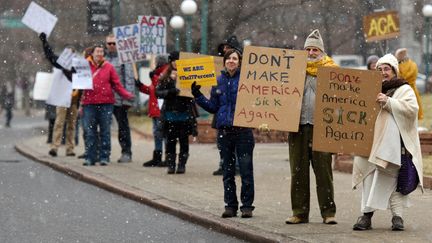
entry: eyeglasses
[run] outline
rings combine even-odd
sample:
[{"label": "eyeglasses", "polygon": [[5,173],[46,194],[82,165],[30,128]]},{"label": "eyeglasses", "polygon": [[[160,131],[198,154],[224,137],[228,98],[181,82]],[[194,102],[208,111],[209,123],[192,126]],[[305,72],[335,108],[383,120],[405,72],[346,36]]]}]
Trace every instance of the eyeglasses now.
[{"label": "eyeglasses", "polygon": [[320,50],[317,48],[306,48],[305,50],[308,52],[313,51],[313,52],[317,52]]},{"label": "eyeglasses", "polygon": [[381,71],[388,72],[392,70],[392,69],[388,67],[386,67],[380,68],[382,67],[378,68],[378,71],[383,72]]},{"label": "eyeglasses", "polygon": [[110,45],[116,45],[116,43],[114,42],[108,42],[105,44]]}]

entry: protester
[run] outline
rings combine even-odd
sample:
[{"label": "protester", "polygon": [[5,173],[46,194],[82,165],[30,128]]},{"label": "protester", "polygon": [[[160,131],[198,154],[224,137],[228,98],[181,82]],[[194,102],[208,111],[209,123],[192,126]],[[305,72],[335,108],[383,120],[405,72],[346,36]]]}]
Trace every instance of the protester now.
[{"label": "protester", "polygon": [[223,59],[224,66],[225,68],[217,79],[217,86],[212,87],[210,99],[207,99],[200,91],[200,86],[194,82],[191,87],[192,93],[195,98],[197,103],[208,112],[215,114],[216,120],[216,128],[218,129],[217,140],[218,146],[223,162],[223,175],[225,210],[222,215],[223,218],[232,217],[236,217],[239,204],[237,199],[235,177],[235,169],[236,157],[239,164],[241,180],[242,184],[241,189],[241,201],[242,205],[240,209],[242,213],[241,218],[248,218],[252,217],[254,194],[253,155],[253,151],[255,143],[252,131],[250,128],[239,127],[233,126],[238,87],[239,83],[241,62],[242,55],[238,50],[232,49],[226,52]]},{"label": "protester", "polygon": [[2,101],[1,107],[5,110],[5,119],[6,117],[5,127],[11,127],[11,121],[13,117],[13,110],[15,98],[14,88],[13,87],[12,82],[8,81],[3,87],[1,95]]},{"label": "protester", "polygon": [[[54,157],[57,156],[57,151],[61,144],[62,140],[63,134],[65,134],[66,149],[66,156],[75,156],[74,149],[74,139],[76,123],[80,94],[79,90],[73,90],[71,98],[71,103],[70,107],[56,107],[56,116],[54,126],[53,136],[53,140],[49,154]],[[61,70],[64,77],[72,83],[72,70],[66,69],[57,63],[58,56],[54,54],[54,53],[46,38],[46,34],[42,32],[39,36],[42,42],[43,47],[45,55],[48,60],[53,66],[53,67]],[[64,128],[66,122],[66,133],[64,133]]]},{"label": "protester", "polygon": [[[241,45],[234,34],[230,36],[226,39],[220,44],[218,46],[218,55],[223,57],[227,51],[233,49],[237,50],[241,55],[243,50],[242,49]],[[216,170],[211,174],[216,175],[223,175],[222,165],[223,163],[222,154],[220,154],[219,166],[217,170]],[[215,116],[213,116],[212,124],[212,128],[216,129],[215,125],[216,119],[215,121]],[[240,173],[239,172],[239,166],[237,161],[236,163],[236,174]],[[219,145],[217,142],[217,144],[219,151],[221,151],[221,149],[219,149]]]},{"label": "protester", "polygon": [[416,81],[418,73],[418,69],[416,64],[413,60],[408,57],[406,48],[399,48],[395,53],[395,55],[397,59],[399,64],[399,68],[400,76],[402,79],[406,80],[412,89],[414,90],[419,108],[418,113],[418,118],[419,120],[423,119],[424,113],[423,115],[423,110],[421,97],[418,90],[416,86]]},{"label": "protester", "polygon": [[[181,174],[185,173],[187,160],[189,156],[189,135],[197,136],[197,121],[196,123],[197,112],[194,99],[188,97],[178,96],[180,91],[176,88],[177,72],[175,61],[179,59],[179,53],[176,51],[170,53],[169,58],[170,65],[162,75],[156,90],[156,97],[164,99],[161,118],[163,126],[163,131],[166,142],[166,161],[168,168],[167,173],[170,174],[176,173]],[[177,170],[176,169],[176,148],[177,140],[179,141],[180,149]]]},{"label": "protester", "polygon": [[377,55],[372,55],[367,58],[367,70],[376,70],[376,64],[379,58]]},{"label": "protester", "polygon": [[[122,149],[121,153],[121,157],[116,162],[123,163],[132,162],[132,154],[131,145],[132,147],[131,135],[128,117],[128,112],[129,108],[134,104],[134,100],[129,100],[123,99],[119,94],[115,94],[115,102],[114,106],[113,113],[118,125],[118,139]],[[111,63],[115,68],[120,79],[122,85],[129,93],[135,94],[135,88],[134,77],[132,68],[132,64],[121,64],[119,60],[116,45],[115,37],[112,33],[106,37],[106,48],[107,52],[105,57],[107,61]]]},{"label": "protester", "polygon": [[397,231],[404,230],[403,213],[403,207],[408,206],[408,196],[401,193],[398,181],[401,166],[410,161],[414,164],[416,171],[414,178],[407,178],[410,180],[417,180],[422,188],[423,182],[423,172],[421,152],[419,138],[417,130],[418,112],[418,106],[414,91],[410,87],[406,81],[398,77],[399,68],[397,59],[391,54],[387,54],[378,60],[377,64],[377,68],[381,73],[383,78],[382,85],[382,92],[377,95],[377,101],[381,106],[381,110],[376,120],[374,131],[373,144],[369,158],[356,157],[354,162],[353,179],[353,187],[355,188],[362,183],[362,190],[361,211],[364,215],[359,217],[356,224],[353,227],[354,230],[368,230],[372,228],[371,220],[374,213],[377,209],[384,210],[390,208],[392,215],[392,230]]},{"label": "protester", "polygon": [[157,166],[162,167],[166,166],[166,163],[162,161],[163,137],[163,133],[162,122],[160,118],[161,113],[159,107],[159,101],[164,101],[157,98],[155,91],[159,81],[161,74],[167,69],[169,65],[166,60],[164,56],[158,56],[157,61],[156,68],[150,73],[151,85],[146,85],[140,82],[140,80],[136,80],[136,85],[140,92],[144,93],[149,95],[148,106],[148,117],[152,118],[153,132],[153,137],[155,146],[152,159],[148,161],[143,163],[143,167],[153,167]]},{"label": "protester", "polygon": [[331,164],[332,158],[330,153],[312,151],[312,142],[314,123],[314,115],[317,80],[317,72],[319,67],[334,67],[336,65],[330,57],[326,55],[322,38],[317,28],[307,38],[304,45],[304,49],[308,52],[308,57],[300,120],[300,124],[298,132],[289,132],[289,155],[291,175],[291,199],[293,215],[285,220],[287,224],[309,223],[310,199],[310,178],[309,173],[311,164],[315,175],[318,200],[322,218],[324,224],[337,224],[335,217],[336,207],[334,200],[333,177]]},{"label": "protester", "polygon": [[[83,165],[88,166],[94,165],[98,160],[103,167],[110,162],[111,144],[111,135],[110,131],[113,109],[113,105],[115,101],[113,90],[119,94],[123,99],[131,100],[134,98],[133,94],[129,93],[121,84],[115,69],[112,65],[104,59],[104,51],[103,46],[97,45],[93,47],[92,55],[87,58],[89,62],[93,78],[93,90],[84,90],[81,102],[83,109],[83,118],[85,133],[85,148],[86,160]],[[96,139],[99,138],[99,147]],[[99,158],[95,157],[99,154]]]}]

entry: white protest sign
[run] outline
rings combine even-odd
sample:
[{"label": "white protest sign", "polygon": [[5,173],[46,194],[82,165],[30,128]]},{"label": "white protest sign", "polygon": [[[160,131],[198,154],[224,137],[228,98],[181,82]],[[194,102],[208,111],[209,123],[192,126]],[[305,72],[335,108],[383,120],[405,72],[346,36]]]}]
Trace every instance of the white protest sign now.
[{"label": "white protest sign", "polygon": [[51,89],[52,81],[52,73],[42,72],[37,72],[35,80],[35,82],[33,90],[33,99],[36,100],[47,100],[49,93]]},{"label": "white protest sign", "polygon": [[34,2],[31,2],[26,12],[21,21],[30,28],[38,33],[44,32],[48,38],[53,29],[58,19],[58,18],[39,5]]},{"label": "white protest sign", "polygon": [[72,61],[72,65],[75,69],[76,71],[77,72],[72,75],[72,88],[75,89],[93,89],[93,84],[92,75],[89,63],[85,58],[81,57],[78,58],[73,58]]},{"label": "white protest sign", "polygon": [[51,105],[69,108],[71,104],[72,86],[72,84],[63,73],[61,69],[54,68],[52,78],[53,81],[51,86],[51,90],[48,97],[46,101],[46,103]]},{"label": "white protest sign", "polygon": [[72,50],[71,48],[65,48],[61,54],[58,58],[56,62],[64,68],[70,70],[71,70],[72,64],[72,60],[75,56],[75,54]]},{"label": "white protest sign", "polygon": [[159,16],[138,16],[138,22],[140,26],[140,52],[148,54],[167,54],[166,45],[166,31],[167,27],[166,22],[166,18]]},{"label": "white protest sign", "polygon": [[140,28],[138,24],[132,24],[124,26],[114,27],[113,30],[116,40],[116,46],[120,64],[128,63],[132,63],[147,59],[145,53],[139,53],[140,47],[140,34],[139,30]]}]

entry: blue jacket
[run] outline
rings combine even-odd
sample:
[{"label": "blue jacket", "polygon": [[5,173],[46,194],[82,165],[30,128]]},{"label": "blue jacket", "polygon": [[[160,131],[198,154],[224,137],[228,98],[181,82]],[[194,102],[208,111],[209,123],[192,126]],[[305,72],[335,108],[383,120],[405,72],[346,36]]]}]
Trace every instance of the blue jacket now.
[{"label": "blue jacket", "polygon": [[210,113],[215,114],[216,120],[216,128],[218,129],[224,127],[232,127],[235,113],[235,109],[240,75],[239,69],[232,78],[226,71],[222,71],[222,73],[217,79],[217,86],[212,87],[210,99],[208,99],[203,95],[196,97],[196,102],[204,109]]}]

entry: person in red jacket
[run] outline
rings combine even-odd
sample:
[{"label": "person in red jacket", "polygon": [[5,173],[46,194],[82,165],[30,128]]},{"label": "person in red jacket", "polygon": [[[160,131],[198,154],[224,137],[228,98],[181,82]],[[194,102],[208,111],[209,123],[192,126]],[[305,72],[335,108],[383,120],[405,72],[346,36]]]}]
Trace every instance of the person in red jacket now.
[{"label": "person in red jacket", "polygon": [[[110,130],[113,112],[113,105],[115,101],[113,90],[123,98],[129,100],[135,97],[130,93],[121,85],[118,74],[112,64],[104,60],[104,50],[103,46],[94,46],[91,55],[86,59],[89,61],[93,79],[93,89],[89,90],[84,90],[81,102],[83,106],[83,120],[85,132],[85,147],[86,159],[83,165],[88,166],[94,165],[98,160],[102,166],[108,165],[110,160],[111,146],[111,137]],[[99,136],[99,147],[96,142]],[[99,153],[99,159],[95,157]]]},{"label": "person in red jacket", "polygon": [[158,100],[155,93],[155,90],[158,84],[159,78],[164,71],[169,67],[166,60],[163,56],[159,56],[157,61],[157,65],[155,69],[150,73],[151,82],[148,86],[140,82],[140,80],[136,80],[136,85],[140,92],[144,93],[149,95],[148,106],[148,116],[152,118],[153,124],[153,134],[155,146],[153,153],[153,158],[142,165],[145,167],[162,167],[166,166],[166,163],[162,161],[163,138],[162,127],[162,123],[160,119],[160,111],[159,104],[164,101],[160,99]]}]

